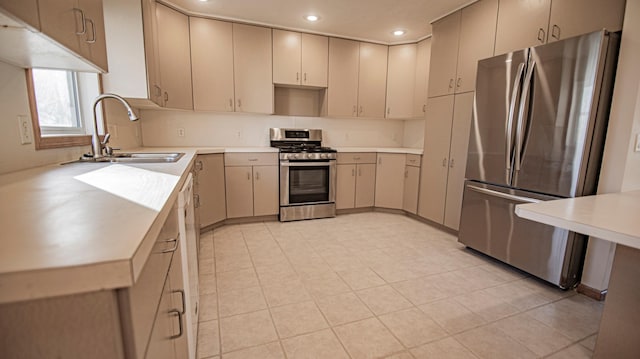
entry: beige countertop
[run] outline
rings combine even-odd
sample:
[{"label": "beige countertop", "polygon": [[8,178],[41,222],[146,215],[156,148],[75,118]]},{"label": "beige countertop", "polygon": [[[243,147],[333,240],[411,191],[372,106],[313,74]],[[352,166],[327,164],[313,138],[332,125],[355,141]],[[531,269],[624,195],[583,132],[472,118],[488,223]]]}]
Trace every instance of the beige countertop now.
[{"label": "beige countertop", "polygon": [[75,163],[45,166],[7,174],[0,176],[0,224],[3,230],[0,257],[0,303],[131,286],[137,278],[185,180],[196,153],[194,149],[181,149],[186,154],[176,163],[121,164],[103,163]]},{"label": "beige countertop", "polygon": [[401,153],[421,155],[423,154],[423,150],[414,148],[398,148],[376,147],[334,147],[339,152],[366,152],[389,153]]},{"label": "beige countertop", "polygon": [[517,205],[515,211],[518,216],[538,222],[566,229],[638,249],[640,249],[640,191],[625,192],[590,196],[528,204]]}]

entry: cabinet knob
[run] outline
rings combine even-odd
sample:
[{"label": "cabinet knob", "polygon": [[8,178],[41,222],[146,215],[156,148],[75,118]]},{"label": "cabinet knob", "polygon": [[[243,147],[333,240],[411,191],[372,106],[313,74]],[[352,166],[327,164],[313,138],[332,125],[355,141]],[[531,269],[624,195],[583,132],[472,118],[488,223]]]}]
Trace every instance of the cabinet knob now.
[{"label": "cabinet knob", "polygon": [[451,159],[450,162],[449,167],[452,168],[454,167],[454,159]]},{"label": "cabinet knob", "polygon": [[91,19],[87,19],[87,22],[91,24],[91,26],[92,32],[91,30],[92,38],[90,39],[85,39],[85,42],[91,44],[95,43],[96,41],[96,27],[94,21]]},{"label": "cabinet knob", "polygon": [[238,109],[239,108],[241,107],[241,99],[238,99],[237,102]]},{"label": "cabinet knob", "polygon": [[77,8],[73,8],[74,13],[79,13],[81,17],[81,19],[80,23],[82,24],[82,28],[80,31],[76,31],[75,34],[81,36],[79,35],[84,35],[86,32],[86,22],[85,15],[82,9]]},{"label": "cabinet knob", "polygon": [[198,171],[202,171],[203,169],[203,162],[201,161],[197,161],[196,164],[196,168]]},{"label": "cabinet knob", "polygon": [[168,312],[171,314],[177,314],[178,321],[179,323],[179,332],[177,335],[173,335],[168,338],[172,339],[176,339],[182,336],[183,334],[183,323],[182,325],[183,319],[181,310],[173,309]]},{"label": "cabinet knob", "polygon": [[232,111],[233,109],[233,100],[231,97],[229,100],[229,107]]},{"label": "cabinet knob", "polygon": [[460,88],[461,84],[461,78],[458,78],[456,84],[456,88]]},{"label": "cabinet knob", "polygon": [[299,72],[296,72],[296,82],[299,82],[300,78],[299,80]]},{"label": "cabinet knob", "polygon": [[448,89],[451,90],[453,89],[454,81],[454,79],[450,79],[450,80],[449,84]]},{"label": "cabinet knob", "polygon": [[357,110],[357,106],[355,105],[353,105],[352,114],[354,116],[356,116],[357,112],[356,112]]},{"label": "cabinet knob", "polygon": [[363,112],[363,106],[360,106],[359,109],[359,114],[360,116]]},{"label": "cabinet knob", "polygon": [[390,106],[387,110],[387,115],[390,115],[390,110],[391,112]]},{"label": "cabinet knob", "polygon": [[442,167],[447,167],[447,161],[448,163],[446,156],[444,159],[443,157],[442,163]]},{"label": "cabinet knob", "polygon": [[258,172],[256,172],[256,180],[260,180],[260,173]]},{"label": "cabinet knob", "polygon": [[423,104],[422,108],[422,112],[425,113],[426,111],[426,104]]},{"label": "cabinet knob", "polygon": [[169,98],[168,92],[165,91],[164,94],[164,99],[165,103],[168,102]]},{"label": "cabinet knob", "polygon": [[247,174],[247,180],[251,180],[251,175],[248,171]]},{"label": "cabinet knob", "polygon": [[306,84],[307,80],[307,74],[305,71],[304,76],[304,81]]},{"label": "cabinet knob", "polygon": [[361,168],[359,168],[358,171],[358,176],[361,176],[362,175],[361,171],[362,173]]}]

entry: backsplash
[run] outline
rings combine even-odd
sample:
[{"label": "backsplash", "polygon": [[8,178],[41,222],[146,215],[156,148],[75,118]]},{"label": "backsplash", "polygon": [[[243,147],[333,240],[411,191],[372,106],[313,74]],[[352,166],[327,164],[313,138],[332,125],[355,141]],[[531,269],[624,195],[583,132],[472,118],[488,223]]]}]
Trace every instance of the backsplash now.
[{"label": "backsplash", "polygon": [[[348,146],[353,147],[422,147],[422,129],[419,130],[419,138],[412,134],[410,138],[411,143],[405,141],[405,121],[379,119],[349,119],[243,114],[230,114],[161,110],[140,110],[143,146],[184,146],[239,147],[269,146],[268,129],[272,127],[315,128],[323,129],[323,145],[338,147]],[[184,129],[184,136],[180,136],[180,131]],[[410,128],[420,127],[412,124]]]}]

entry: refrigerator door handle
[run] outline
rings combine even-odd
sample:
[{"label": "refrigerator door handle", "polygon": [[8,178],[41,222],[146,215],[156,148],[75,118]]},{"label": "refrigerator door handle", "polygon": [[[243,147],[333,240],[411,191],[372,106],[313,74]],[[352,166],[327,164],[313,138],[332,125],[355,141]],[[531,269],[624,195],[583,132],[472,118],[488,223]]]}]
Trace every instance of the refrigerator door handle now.
[{"label": "refrigerator door handle", "polygon": [[526,203],[538,203],[543,201],[531,198],[504,193],[485,188],[475,186],[471,185],[466,186],[471,190],[480,193],[497,197],[513,201],[521,202]]},{"label": "refrigerator door handle", "polygon": [[516,130],[516,137],[515,160],[515,171],[518,172],[521,167],[522,145],[524,140],[523,136],[525,117],[524,113],[525,109],[526,100],[529,95],[529,91],[531,86],[531,82],[536,62],[532,60],[530,63],[523,85],[523,88],[520,101],[518,115]]},{"label": "refrigerator door handle", "polygon": [[512,146],[513,121],[515,109],[516,100],[520,89],[520,85],[522,78],[524,70],[524,63],[520,63],[518,67],[516,79],[515,79],[510,101],[508,114],[506,119],[505,134],[506,139],[505,144],[506,144],[505,153],[506,182],[511,184],[511,155],[513,151]]}]

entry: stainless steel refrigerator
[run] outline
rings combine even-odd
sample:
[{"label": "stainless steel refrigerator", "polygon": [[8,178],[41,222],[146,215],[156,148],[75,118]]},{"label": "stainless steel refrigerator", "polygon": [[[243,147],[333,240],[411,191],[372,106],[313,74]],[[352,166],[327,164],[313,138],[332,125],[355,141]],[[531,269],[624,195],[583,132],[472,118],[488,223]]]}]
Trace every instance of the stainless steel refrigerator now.
[{"label": "stainless steel refrigerator", "polygon": [[576,233],[516,217],[514,210],[516,204],[588,195],[595,192],[601,161],[620,37],[605,30],[510,53],[479,61],[459,233],[459,242],[563,288],[573,287],[579,280],[586,246],[586,238]]}]

